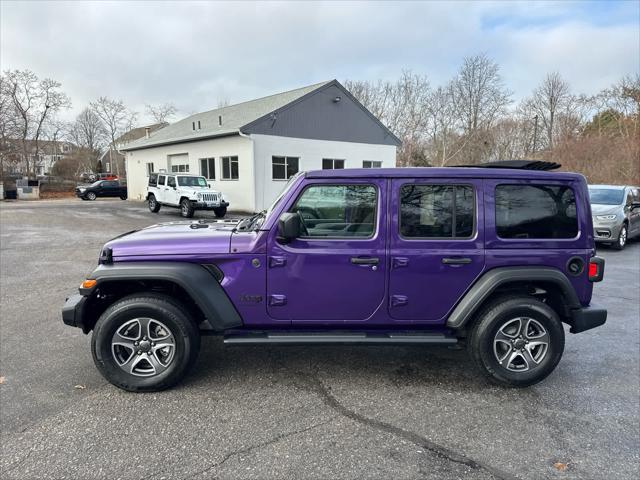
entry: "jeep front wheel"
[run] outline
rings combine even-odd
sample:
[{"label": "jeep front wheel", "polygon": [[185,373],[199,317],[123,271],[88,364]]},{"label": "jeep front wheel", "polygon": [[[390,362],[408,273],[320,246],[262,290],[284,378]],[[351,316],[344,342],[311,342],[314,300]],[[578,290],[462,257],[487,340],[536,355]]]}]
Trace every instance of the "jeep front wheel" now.
[{"label": "jeep front wheel", "polygon": [[161,206],[159,202],[158,202],[153,194],[150,194],[148,198],[148,206],[149,210],[153,213],[158,213],[159,211]]},{"label": "jeep front wheel", "polygon": [[171,387],[181,380],[196,360],[200,345],[200,336],[196,324],[186,313],[184,306],[165,296],[152,294],[138,294],[123,298],[109,307],[101,316],[95,326],[91,342],[94,361],[101,374],[112,384],[127,391],[158,391]]},{"label": "jeep front wheel", "polygon": [[91,201],[95,201],[97,197],[95,193],[93,192],[88,192],[85,196],[86,199]]},{"label": "jeep front wheel", "polygon": [[214,213],[217,218],[222,218],[226,215],[227,211],[227,207],[225,206],[217,208],[214,209]]},{"label": "jeep front wheel", "polygon": [[500,297],[485,307],[479,315],[470,335],[468,346],[469,352],[477,367],[494,383],[515,387],[525,387],[541,381],[553,371],[559,362],[564,350],[564,330],[560,320],[554,310],[544,303],[529,296]]},{"label": "jeep front wheel", "polygon": [[195,210],[190,200],[186,198],[183,198],[180,203],[181,216],[185,218],[192,218]]}]

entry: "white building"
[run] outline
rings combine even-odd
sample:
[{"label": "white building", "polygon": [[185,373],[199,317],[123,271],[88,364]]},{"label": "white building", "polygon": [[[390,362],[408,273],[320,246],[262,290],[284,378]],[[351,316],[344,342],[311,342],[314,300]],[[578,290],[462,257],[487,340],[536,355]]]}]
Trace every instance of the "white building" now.
[{"label": "white building", "polygon": [[127,179],[130,199],[145,199],[148,174],[154,171],[187,172],[207,177],[214,188],[223,192],[230,203],[230,210],[253,212],[267,208],[281,190],[289,177],[299,171],[329,168],[357,168],[394,167],[396,159],[396,148],[401,142],[338,82],[334,80],[262,98],[193,115],[153,132],[121,148],[126,155]]}]

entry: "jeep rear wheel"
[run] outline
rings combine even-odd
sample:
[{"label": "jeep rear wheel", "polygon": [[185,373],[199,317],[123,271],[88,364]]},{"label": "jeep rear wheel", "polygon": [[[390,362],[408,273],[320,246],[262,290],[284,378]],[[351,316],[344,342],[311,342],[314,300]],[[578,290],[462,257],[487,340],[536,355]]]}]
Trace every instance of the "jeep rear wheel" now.
[{"label": "jeep rear wheel", "polygon": [[122,389],[130,391],[158,391],[171,387],[181,380],[196,360],[200,345],[200,336],[196,324],[186,313],[185,307],[169,298],[161,295],[147,294],[137,294],[122,299],[111,306],[102,314],[95,326],[92,338],[92,351],[95,364],[102,375],[112,384]]},{"label": "jeep rear wheel", "polygon": [[190,200],[186,198],[183,198],[180,202],[180,206],[181,216],[185,218],[192,218],[195,210]]},{"label": "jeep rear wheel", "polygon": [[493,382],[507,386],[522,387],[532,385],[544,379],[554,370],[561,358],[564,348],[564,330],[560,320],[554,310],[544,303],[529,296],[499,297],[485,307],[479,315],[470,335],[468,346],[469,352],[477,367]]},{"label": "jeep rear wheel", "polygon": [[153,213],[158,213],[161,207],[160,203],[158,202],[153,194],[150,194],[148,198],[148,206],[149,210]]},{"label": "jeep rear wheel", "polygon": [[215,208],[214,211],[215,216],[218,218],[222,218],[226,215],[227,211],[227,207],[225,206],[223,207]]}]

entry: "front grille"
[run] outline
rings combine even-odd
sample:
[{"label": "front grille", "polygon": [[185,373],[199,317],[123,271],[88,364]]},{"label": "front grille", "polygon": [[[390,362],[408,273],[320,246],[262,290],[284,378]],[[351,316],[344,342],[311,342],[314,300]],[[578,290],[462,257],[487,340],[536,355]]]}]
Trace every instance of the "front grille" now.
[{"label": "front grille", "polygon": [[206,193],[202,194],[202,200],[206,202],[218,202],[218,194],[217,194]]}]

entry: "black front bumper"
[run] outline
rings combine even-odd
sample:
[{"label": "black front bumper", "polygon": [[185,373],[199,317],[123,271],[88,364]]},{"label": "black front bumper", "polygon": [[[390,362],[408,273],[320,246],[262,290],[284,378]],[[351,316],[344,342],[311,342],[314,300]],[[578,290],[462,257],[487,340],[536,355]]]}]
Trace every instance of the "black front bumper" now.
[{"label": "black front bumper", "polygon": [[580,333],[602,325],[606,322],[607,316],[607,310],[592,304],[591,306],[571,310],[571,317],[568,322],[571,327],[570,330],[571,333]]},{"label": "black front bumper", "polygon": [[79,294],[75,294],[67,298],[62,310],[62,314],[63,322],[67,325],[75,327],[82,328],[83,332],[87,333],[83,322],[85,305],[88,298]]}]

